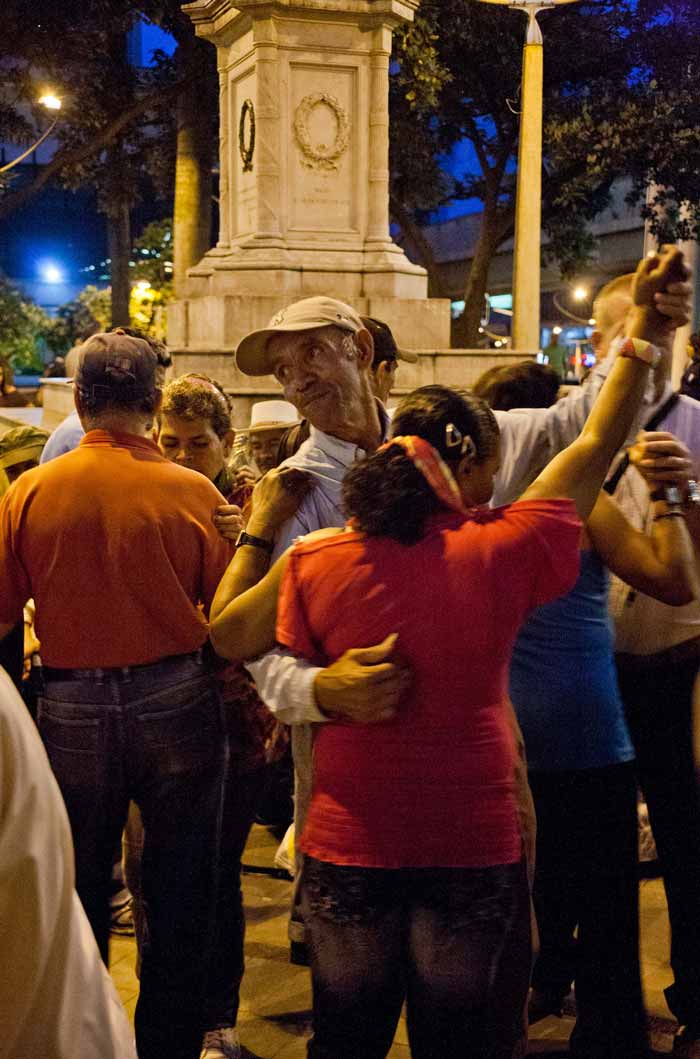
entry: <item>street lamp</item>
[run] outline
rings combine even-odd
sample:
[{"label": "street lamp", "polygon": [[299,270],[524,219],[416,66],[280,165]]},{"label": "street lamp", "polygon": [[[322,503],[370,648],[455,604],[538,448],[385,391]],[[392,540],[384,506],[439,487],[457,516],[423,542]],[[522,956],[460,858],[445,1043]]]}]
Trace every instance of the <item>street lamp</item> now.
[{"label": "street lamp", "polygon": [[0,174],[5,172],[19,164],[32,153],[47,139],[54,129],[59,119],[59,114],[62,104],[61,99],[50,93],[48,93],[39,98],[38,102],[48,110],[56,112],[56,116],[42,135],[28,148],[21,154],[10,162],[0,168]]},{"label": "street lamp", "polygon": [[540,349],[540,288],[542,145],[543,91],[543,38],[536,18],[540,12],[575,0],[480,0],[524,12],[529,17],[523,53],[522,100],[517,179],[514,261],[513,349],[533,352]]}]

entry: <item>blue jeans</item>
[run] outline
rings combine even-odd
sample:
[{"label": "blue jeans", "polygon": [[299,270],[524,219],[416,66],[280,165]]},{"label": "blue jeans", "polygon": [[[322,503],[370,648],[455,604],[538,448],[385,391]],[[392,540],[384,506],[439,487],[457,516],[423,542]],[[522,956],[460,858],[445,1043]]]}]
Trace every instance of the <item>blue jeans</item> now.
[{"label": "blue jeans", "polygon": [[531,953],[529,895],[523,863],[487,868],[429,868],[381,869],[338,866],[306,857],[302,877],[302,907],[311,947],[314,1035],[308,1046],[309,1059],[384,1059],[391,1046],[404,998],[407,1002],[407,1024],[412,1057],[419,1059],[510,1059],[523,1031],[523,1011],[528,989]]},{"label": "blue jeans", "polygon": [[38,713],[39,729],[66,804],[75,844],[76,885],[105,961],[108,955],[109,923],[109,891],[114,848],[119,842],[131,798],[138,804],[144,821],[143,890],[148,937],[142,953],[141,984],[135,1022],[139,1059],[197,1059],[201,1048],[210,967],[219,968],[236,941],[226,935],[237,916],[221,916],[222,895],[218,886],[221,826],[224,803],[224,772],[228,752],[214,683],[198,653],[122,670],[46,671]]}]

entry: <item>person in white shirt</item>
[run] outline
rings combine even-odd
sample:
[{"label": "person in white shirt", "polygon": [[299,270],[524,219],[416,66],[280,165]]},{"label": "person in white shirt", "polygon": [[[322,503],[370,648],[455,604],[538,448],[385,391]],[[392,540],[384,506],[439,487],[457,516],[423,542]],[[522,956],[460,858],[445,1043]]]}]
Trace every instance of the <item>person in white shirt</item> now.
[{"label": "person in white shirt", "polygon": [[100,955],[91,929],[74,888],[74,856],[70,829],[63,801],[36,728],[5,671],[0,671],[0,1053],[7,1059],[136,1059],[132,1030]]}]

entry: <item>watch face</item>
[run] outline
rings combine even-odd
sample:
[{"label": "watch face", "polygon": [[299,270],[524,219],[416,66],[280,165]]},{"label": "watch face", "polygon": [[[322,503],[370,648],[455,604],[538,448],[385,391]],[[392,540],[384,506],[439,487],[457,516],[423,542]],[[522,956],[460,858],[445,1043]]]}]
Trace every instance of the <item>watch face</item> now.
[{"label": "watch face", "polygon": [[666,502],[671,505],[682,505],[682,496],[678,487],[673,485],[668,485],[664,487],[664,489]]}]

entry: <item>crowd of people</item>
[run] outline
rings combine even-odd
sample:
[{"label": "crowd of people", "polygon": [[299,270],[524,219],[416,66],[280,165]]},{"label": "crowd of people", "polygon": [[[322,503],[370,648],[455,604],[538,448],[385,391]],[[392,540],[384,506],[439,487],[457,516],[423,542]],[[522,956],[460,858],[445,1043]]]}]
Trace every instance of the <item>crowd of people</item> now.
[{"label": "crowd of people", "polygon": [[595,306],[598,365],[584,385],[559,398],[557,373],[533,364],[491,374],[471,391],[422,386],[386,411],[398,363],[416,356],[399,348],[388,326],[329,296],[292,303],[237,346],[237,366],[249,376],[275,376],[285,397],[253,408],[246,446],[237,446],[230,398],[215,380],[196,372],[165,381],[170,359],[164,346],[123,328],[90,337],[78,350],[74,374],[75,412],[50,436],[22,427],[0,439],[0,463],[9,478],[0,507],[0,651],[9,675],[0,679],[0,1010],[8,1057],[134,1057],[134,1044],[106,972],[113,868],[121,858],[132,901],[140,982],[135,1024],[138,1059],[239,1059],[237,1019],[245,950],[240,860],[270,765],[293,744],[295,883],[290,919],[291,959],[309,963],[314,996],[310,1059],[381,1059],[388,1054],[404,1002],[411,1053],[418,1059],[514,1059],[525,1052],[528,1023],[559,1010],[574,983],[577,1018],[569,1053],[579,1059],[648,1059],[650,1053],[638,962],[637,790],[644,792],[661,859],[672,931],[670,1007],[679,1024],[674,1052],[683,1059],[700,1057],[700,814],[695,775],[691,693],[700,662],[698,582],[700,403],[670,390],[670,352],[675,329],[687,322],[690,287],[681,252],[667,248],[600,292]]}]

